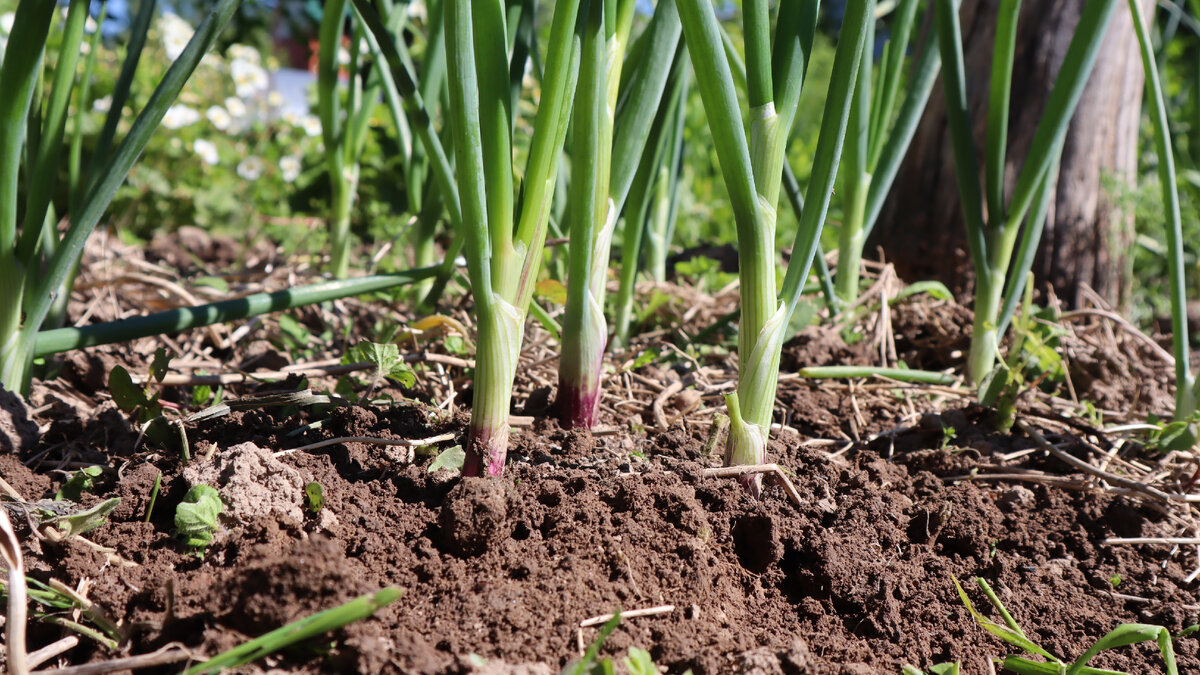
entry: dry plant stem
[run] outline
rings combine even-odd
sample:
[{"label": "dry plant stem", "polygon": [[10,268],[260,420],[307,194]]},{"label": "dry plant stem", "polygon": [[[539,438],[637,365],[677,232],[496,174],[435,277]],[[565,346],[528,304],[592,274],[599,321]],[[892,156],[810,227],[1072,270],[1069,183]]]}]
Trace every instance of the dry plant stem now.
[{"label": "dry plant stem", "polygon": [[8,598],[6,636],[6,658],[9,672],[15,675],[26,675],[29,671],[26,655],[26,627],[27,593],[20,544],[4,509],[0,509],[0,552],[3,556],[8,570]]},{"label": "dry plant stem", "polygon": [[300,447],[278,451],[272,454],[276,457],[297,452],[309,451],[333,445],[354,442],[388,446],[417,447],[432,445],[453,440],[456,435],[451,432],[422,439],[391,439],[376,437],[343,437],[328,439]]},{"label": "dry plant stem", "polygon": [[[663,605],[654,607],[632,610],[625,612],[621,612],[622,619],[634,618],[664,614],[672,612],[676,609],[674,605]],[[615,615],[610,613],[596,616],[581,621],[579,625],[582,628],[601,625],[612,619]]]},{"label": "dry plant stem", "polygon": [[1185,545],[1200,545],[1200,537],[1157,537],[1123,538],[1118,537],[1116,538],[1109,538],[1102,541],[1103,545],[1131,545],[1154,544]]},{"label": "dry plant stem", "polygon": [[72,635],[63,638],[34,652],[28,654],[27,659],[27,667],[34,668],[51,659],[75,647],[79,644],[79,638]]},{"label": "dry plant stem", "polygon": [[1114,312],[1101,309],[1083,308],[1062,313],[1059,317],[1059,321],[1069,321],[1090,316],[1102,317],[1113,322],[1148,347],[1152,352],[1166,363],[1174,366],[1175,358],[1172,354],[1122,316]]},{"label": "dry plant stem", "polygon": [[58,669],[36,671],[29,675],[101,675],[115,672],[147,668],[177,663],[195,658],[194,654],[185,647],[177,643],[173,643],[151,653]]},{"label": "dry plant stem", "polygon": [[1200,495],[1167,493],[1137,481],[1103,471],[1065,452],[1049,442],[1041,433],[1034,429],[1023,420],[1017,420],[1016,424],[1023,430],[1042,448],[1069,465],[1111,483],[1128,489],[1143,496],[1166,502],[1200,503]]},{"label": "dry plant stem", "polygon": [[703,473],[704,477],[736,477],[741,478],[750,475],[772,474],[779,482],[792,501],[799,507],[803,507],[803,501],[799,493],[786,474],[777,464],[769,463],[767,464],[728,466],[705,469]]}]

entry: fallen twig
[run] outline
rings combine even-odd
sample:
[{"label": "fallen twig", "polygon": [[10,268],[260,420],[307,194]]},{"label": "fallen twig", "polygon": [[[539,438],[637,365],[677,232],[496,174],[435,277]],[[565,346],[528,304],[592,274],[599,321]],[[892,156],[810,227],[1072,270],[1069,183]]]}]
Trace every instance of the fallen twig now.
[{"label": "fallen twig", "polygon": [[778,464],[768,463],[764,464],[720,467],[705,469],[703,473],[704,477],[738,477],[751,474],[770,474],[774,476],[794,503],[799,507],[803,507],[803,502],[797,490],[786,474]]},{"label": "fallen twig", "polygon": [[448,432],[439,435],[422,439],[391,439],[375,437],[341,437],[328,439],[296,448],[282,450],[276,452],[272,455],[276,457],[302,451],[308,451],[342,443],[356,442],[387,446],[418,447],[453,440],[456,434],[452,432]]},{"label": "fallen twig", "polygon": [[1124,487],[1141,495],[1168,502],[1200,503],[1200,495],[1168,493],[1135,480],[1119,476],[1100,469],[1063,451],[1050,442],[1039,432],[1022,420],[1017,420],[1017,425],[1023,430],[1042,448],[1064,462],[1080,470],[1100,478],[1107,482]]},{"label": "fallen twig", "polygon": [[172,643],[154,652],[140,655],[56,669],[36,671],[30,675],[100,675],[119,671],[140,669],[176,663],[194,658],[194,654],[180,643]]},{"label": "fallen twig", "polygon": [[[657,615],[662,614],[669,613],[675,610],[675,605],[662,605],[660,606],[627,611],[619,613],[623,619]],[[612,619],[615,615],[610,613],[596,616],[581,621],[579,625],[582,628],[600,625],[605,623]]]}]

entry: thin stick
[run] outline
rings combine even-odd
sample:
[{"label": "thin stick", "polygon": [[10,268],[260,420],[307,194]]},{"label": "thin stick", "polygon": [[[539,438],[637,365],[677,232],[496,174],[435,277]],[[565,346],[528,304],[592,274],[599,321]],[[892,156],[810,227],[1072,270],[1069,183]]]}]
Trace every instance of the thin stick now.
[{"label": "thin stick", "polygon": [[1053,445],[1041,434],[1035,430],[1022,420],[1017,420],[1017,425],[1033,438],[1038,445],[1049,452],[1062,461],[1080,470],[1093,475],[1115,485],[1119,485],[1146,496],[1163,501],[1170,501],[1190,503],[1200,503],[1200,495],[1167,493],[1138,481],[1115,475],[1099,469],[1086,462],[1071,455]]},{"label": "thin stick", "polygon": [[1086,316],[1094,316],[1108,319],[1140,341],[1165,363],[1174,367],[1175,361],[1174,356],[1150,337],[1136,327],[1127,320],[1114,312],[1098,309],[1083,308],[1062,313],[1059,317],[1060,321],[1067,321]]},{"label": "thin stick", "polygon": [[194,658],[194,654],[179,643],[172,643],[152,653],[57,669],[36,671],[30,675],[100,675],[119,671],[140,669],[175,663]]},{"label": "thin stick", "polygon": [[40,649],[28,654],[27,661],[27,667],[33,668],[73,648],[79,644],[79,637],[72,635],[63,638]]},{"label": "thin stick", "polygon": [[1144,537],[1126,538],[1117,537],[1104,539],[1102,543],[1106,545],[1129,545],[1152,544],[1193,545],[1200,545],[1200,537]]},{"label": "thin stick", "polygon": [[788,495],[798,507],[803,507],[803,502],[797,490],[778,464],[771,463],[764,464],[721,467],[705,469],[703,473],[704,477],[738,477],[751,474],[772,474],[780,483]]},{"label": "thin stick", "polygon": [[[633,610],[626,612],[621,612],[622,619],[650,616],[669,613],[675,610],[675,605],[662,605],[655,607]],[[580,628],[589,627],[603,624],[612,619],[615,615],[610,613],[596,616],[584,620],[579,623]]]},{"label": "thin stick", "polygon": [[274,458],[296,452],[312,450],[333,445],[351,442],[356,442],[387,446],[418,447],[453,440],[456,434],[452,431],[435,436],[422,439],[390,439],[375,437],[341,437],[328,439],[311,444],[295,448],[283,450],[273,453]]}]

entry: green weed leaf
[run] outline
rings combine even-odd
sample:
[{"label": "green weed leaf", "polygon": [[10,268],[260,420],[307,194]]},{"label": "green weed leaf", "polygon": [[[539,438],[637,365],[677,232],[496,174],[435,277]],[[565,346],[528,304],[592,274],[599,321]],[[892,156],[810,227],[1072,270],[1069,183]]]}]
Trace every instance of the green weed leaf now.
[{"label": "green weed leaf", "polygon": [[439,453],[437,457],[431,463],[427,471],[433,473],[439,470],[446,469],[454,471],[460,471],[465,461],[465,452],[460,445],[456,445]]},{"label": "green weed leaf", "polygon": [[121,498],[112,498],[84,511],[76,513],[72,515],[55,518],[50,521],[57,525],[65,536],[69,537],[86,533],[104,524],[107,517],[121,502]]},{"label": "green weed leaf", "polygon": [[102,466],[90,466],[75,472],[55,495],[55,501],[68,500],[74,502],[79,502],[83,491],[92,489],[95,479],[102,474]]},{"label": "green weed leaf", "polygon": [[321,511],[325,504],[325,500],[322,487],[320,483],[314,481],[307,484],[304,489],[306,507],[314,513]]},{"label": "green weed leaf", "polygon": [[635,647],[630,647],[628,656],[623,659],[623,662],[630,675],[658,675],[660,671],[654,662],[649,652]]},{"label": "green weed leaf", "polygon": [[174,520],[176,535],[189,548],[203,549],[212,541],[217,525],[217,517],[223,510],[223,505],[217,490],[207,485],[200,484],[192,487],[177,508]]},{"label": "green weed leaf", "polygon": [[412,370],[404,361],[396,344],[392,343],[379,343],[363,340],[349,350],[345,360],[353,363],[362,362],[369,362],[376,368],[376,377],[386,377],[396,379],[403,388],[413,387],[416,381],[415,374]]},{"label": "green weed leaf", "polygon": [[119,365],[114,367],[110,373],[109,386],[114,402],[125,412],[132,412],[140,406],[146,405],[148,400],[144,391],[133,382],[131,376],[125,368]]},{"label": "green weed leaf", "polygon": [[161,383],[168,372],[169,365],[171,358],[164,348],[160,347],[156,349],[149,371],[150,376],[156,381]]}]

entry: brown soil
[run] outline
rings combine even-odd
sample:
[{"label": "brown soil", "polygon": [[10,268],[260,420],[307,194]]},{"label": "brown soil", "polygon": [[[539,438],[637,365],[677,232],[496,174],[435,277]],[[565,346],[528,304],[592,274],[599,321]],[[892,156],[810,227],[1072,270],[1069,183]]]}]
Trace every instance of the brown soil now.
[{"label": "brown soil", "polygon": [[[514,411],[534,415],[531,426],[516,427],[503,480],[460,479],[451,471],[429,472],[430,453],[357,442],[276,455],[278,451],[344,435],[408,439],[465,432],[465,372],[421,367],[417,389],[382,388],[397,404],[322,409],[262,407],[187,426],[192,461],[142,443],[127,418],[107,400],[103,375],[114,361],[144,374],[151,350],[140,343],[70,357],[58,383],[40,385],[32,398],[45,432],[38,447],[0,455],[0,475],[28,501],[52,497],[70,468],[96,463],[110,467],[85,502],[118,495],[124,502],[89,539],[114,551],[118,559],[77,542],[38,540],[17,520],[31,577],[75,585],[89,579],[89,597],[127,629],[124,654],[141,654],[175,641],[209,655],[297,619],[387,585],[404,588],[404,597],[375,616],[255,666],[285,672],[364,672],[377,673],[556,672],[597,634],[579,622],[607,612],[673,605],[673,612],[625,620],[603,647],[607,655],[645,647],[671,673],[897,673],[901,667],[962,660],[965,673],[990,673],[987,661],[1011,651],[975,624],[955,593],[952,579],[985,578],[1033,640],[1071,659],[1121,622],[1159,623],[1174,632],[1196,623],[1195,551],[1176,547],[1106,545],[1108,537],[1178,536],[1192,520],[1188,509],[1097,486],[1020,433],[1000,433],[967,390],[782,379],[771,459],[790,471],[803,503],[797,506],[772,484],[757,503],[733,479],[704,477],[703,470],[719,463],[721,442],[709,437],[732,360],[723,350],[612,375],[597,434],[562,431],[549,410],[554,363],[522,367]],[[1022,418],[1077,457],[1091,460],[1089,444],[1110,448],[1083,419],[1064,414],[1073,396],[1123,416],[1161,412],[1170,402],[1169,372],[1130,339],[1086,340],[1069,343],[1078,372],[1100,373],[1053,400],[1033,392],[1021,399]],[[941,369],[961,365],[970,314],[955,305],[924,300],[892,307],[896,355],[912,366]],[[201,558],[172,539],[174,508],[197,480],[219,488],[225,503],[221,530]],[[868,325],[865,339],[847,346],[835,326],[809,329],[787,346],[783,369],[837,362],[876,363],[880,350]],[[1161,661],[1148,646],[1106,652],[1091,665],[1137,673],[1161,672]],[[1176,643],[1181,672],[1200,672],[1200,644],[1188,637]],[[99,661],[116,655],[85,640],[60,663]],[[326,507],[316,515],[304,507],[303,486],[312,480],[323,485]],[[653,400],[669,383],[684,378],[684,393],[658,404],[667,428],[657,428]],[[64,635],[57,627],[34,621],[29,644],[40,647]],[[429,406],[442,400],[439,381],[463,392],[449,412]],[[232,364],[267,346],[264,338],[221,357]],[[1157,459],[1128,444],[1120,457],[1152,465]],[[165,399],[187,408],[191,390],[169,387]],[[151,487],[161,471],[163,488],[146,523]],[[975,605],[995,616],[972,583]],[[312,380],[313,389],[333,388],[333,380]],[[612,357],[624,364],[641,346]]]}]

